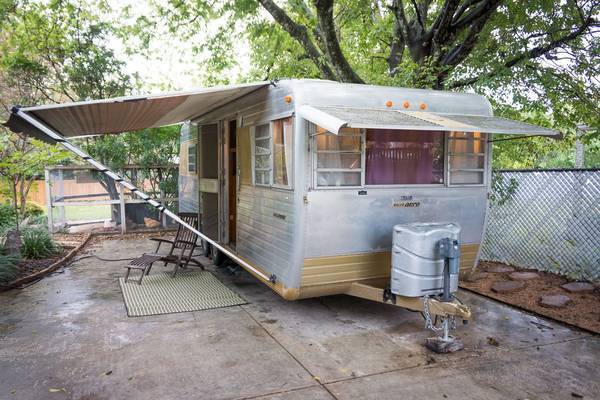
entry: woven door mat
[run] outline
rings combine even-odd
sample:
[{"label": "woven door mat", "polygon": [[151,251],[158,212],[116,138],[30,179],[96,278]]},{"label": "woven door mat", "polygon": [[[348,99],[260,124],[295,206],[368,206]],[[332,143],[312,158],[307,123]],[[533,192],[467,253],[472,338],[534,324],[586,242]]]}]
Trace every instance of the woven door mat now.
[{"label": "woven door mat", "polygon": [[141,285],[130,279],[126,284],[123,278],[118,279],[121,288],[128,316],[132,317],[196,311],[246,304],[248,303],[216,278],[210,271],[194,271],[192,272],[180,273],[174,277],[169,273],[152,274],[145,277]]}]

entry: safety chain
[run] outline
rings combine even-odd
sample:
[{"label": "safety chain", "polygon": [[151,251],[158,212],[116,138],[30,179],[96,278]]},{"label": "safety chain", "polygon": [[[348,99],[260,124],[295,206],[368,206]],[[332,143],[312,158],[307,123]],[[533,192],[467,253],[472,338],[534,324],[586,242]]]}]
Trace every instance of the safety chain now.
[{"label": "safety chain", "polygon": [[436,327],[431,318],[431,316],[429,310],[429,298],[428,296],[424,296],[422,297],[423,301],[423,311],[425,322],[425,328],[437,332],[441,331],[444,327]]},{"label": "safety chain", "polygon": [[[429,310],[429,296],[423,296],[423,311],[425,322],[425,328],[431,330],[435,332],[439,332],[444,329],[443,325],[439,327],[436,327],[432,320]],[[447,316],[442,318],[442,322],[446,318],[450,318],[451,329],[456,329],[456,321],[455,316]]]}]

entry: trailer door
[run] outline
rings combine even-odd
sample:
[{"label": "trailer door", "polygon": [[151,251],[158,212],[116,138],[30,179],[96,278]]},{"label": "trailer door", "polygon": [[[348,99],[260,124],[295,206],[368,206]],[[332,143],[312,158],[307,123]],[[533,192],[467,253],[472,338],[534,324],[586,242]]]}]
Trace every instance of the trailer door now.
[{"label": "trailer door", "polygon": [[218,150],[218,124],[208,124],[206,125],[201,125],[199,131],[199,150],[200,154],[199,173],[199,182],[202,231],[210,238],[214,240],[218,240],[219,202],[219,183],[218,179],[219,175]]}]

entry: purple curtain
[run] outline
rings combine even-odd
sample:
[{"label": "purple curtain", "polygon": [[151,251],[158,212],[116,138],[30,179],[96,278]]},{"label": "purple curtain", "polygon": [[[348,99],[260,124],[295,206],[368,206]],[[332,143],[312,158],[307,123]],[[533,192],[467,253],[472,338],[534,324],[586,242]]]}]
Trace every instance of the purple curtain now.
[{"label": "purple curtain", "polygon": [[422,131],[394,130],[368,129],[366,141],[366,185],[402,184],[430,184],[443,182],[444,132]]}]

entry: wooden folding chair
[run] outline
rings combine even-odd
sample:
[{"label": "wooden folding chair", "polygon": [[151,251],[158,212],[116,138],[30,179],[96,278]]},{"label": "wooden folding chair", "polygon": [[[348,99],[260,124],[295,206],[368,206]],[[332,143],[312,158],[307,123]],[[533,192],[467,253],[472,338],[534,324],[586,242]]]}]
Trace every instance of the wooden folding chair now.
[{"label": "wooden folding chair", "polygon": [[[190,262],[203,269],[203,265],[193,257],[195,249],[199,247],[196,234],[183,226],[179,224],[177,232],[173,240],[162,238],[149,238],[153,241],[158,242],[155,253],[146,253],[131,262],[126,268],[128,269],[125,280],[127,282],[131,269],[141,270],[142,274],[137,284],[141,284],[143,276],[149,274],[154,262],[164,262],[164,267],[168,264],[174,264],[173,276],[175,277],[179,268],[187,268]],[[197,214],[193,213],[179,213],[182,220],[195,228],[199,230],[199,219]],[[161,245],[166,243],[171,245],[168,254],[161,254],[160,249]]]}]

